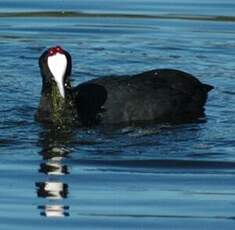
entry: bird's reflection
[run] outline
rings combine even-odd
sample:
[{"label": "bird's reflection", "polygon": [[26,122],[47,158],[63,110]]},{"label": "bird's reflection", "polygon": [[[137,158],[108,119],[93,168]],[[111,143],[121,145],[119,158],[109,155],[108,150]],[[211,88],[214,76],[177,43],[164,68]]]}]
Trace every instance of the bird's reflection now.
[{"label": "bird's reflection", "polygon": [[64,200],[68,197],[69,191],[69,185],[61,181],[69,173],[68,165],[64,164],[64,160],[68,157],[70,150],[65,147],[67,143],[71,141],[72,136],[72,132],[69,130],[60,130],[51,128],[53,129],[44,129],[41,134],[39,144],[42,149],[39,154],[42,156],[42,161],[39,168],[38,172],[46,175],[44,181],[37,182],[35,183],[37,195],[38,197],[43,198],[47,200],[47,204],[38,206],[41,215],[48,217],[62,217],[69,216],[69,206],[64,205]]},{"label": "bird's reflection", "polygon": [[48,175],[64,175],[69,173],[67,165],[66,165],[62,163],[64,159],[68,156],[69,151],[62,147],[61,148],[57,147],[52,147],[51,149],[47,149],[40,152],[40,154],[42,157],[43,161],[40,166],[39,172],[44,173]]},{"label": "bird's reflection", "polygon": [[44,182],[36,182],[37,192],[38,197],[53,199],[62,199],[67,198],[68,192],[68,185],[57,181],[48,181]]},{"label": "bird's reflection", "polygon": [[50,217],[62,217],[69,216],[69,208],[68,206],[56,205],[47,205],[43,206],[39,206],[37,207],[41,210],[40,214],[43,216]]},{"label": "bird's reflection", "polygon": [[42,163],[40,166],[39,172],[44,173],[50,175],[64,175],[69,173],[68,170],[68,169],[67,165],[63,165],[59,162],[44,162],[46,163]]}]

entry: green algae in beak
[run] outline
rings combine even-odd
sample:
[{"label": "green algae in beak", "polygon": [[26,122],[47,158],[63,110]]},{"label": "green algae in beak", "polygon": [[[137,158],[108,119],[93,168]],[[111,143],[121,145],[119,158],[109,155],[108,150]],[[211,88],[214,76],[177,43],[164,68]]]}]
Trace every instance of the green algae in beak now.
[{"label": "green algae in beak", "polygon": [[63,116],[65,111],[65,98],[63,98],[60,94],[59,89],[53,85],[51,94],[52,112],[52,119],[54,124],[56,124],[61,125],[65,123],[64,121],[65,117]]}]

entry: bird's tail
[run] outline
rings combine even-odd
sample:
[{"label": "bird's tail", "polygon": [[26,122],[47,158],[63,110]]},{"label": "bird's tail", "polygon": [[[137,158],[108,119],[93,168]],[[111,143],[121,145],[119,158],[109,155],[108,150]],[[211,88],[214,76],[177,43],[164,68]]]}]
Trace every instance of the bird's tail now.
[{"label": "bird's tail", "polygon": [[212,90],[213,88],[214,90],[214,87],[208,84],[203,84],[204,88],[205,91],[208,92]]}]

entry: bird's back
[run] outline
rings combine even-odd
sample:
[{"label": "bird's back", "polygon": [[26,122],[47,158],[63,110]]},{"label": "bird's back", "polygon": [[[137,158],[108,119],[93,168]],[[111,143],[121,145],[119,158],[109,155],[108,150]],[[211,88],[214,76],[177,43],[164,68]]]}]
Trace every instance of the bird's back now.
[{"label": "bird's back", "polygon": [[99,114],[101,123],[113,123],[111,124],[120,123],[154,121],[171,121],[178,120],[193,119],[202,115],[204,109],[203,108],[207,98],[207,93],[212,87],[201,83],[201,82],[191,75],[181,71],[166,69],[158,69],[131,76],[112,76],[100,78],[88,82],[88,84],[94,84],[103,87],[107,94],[107,97],[103,105],[103,112]]}]

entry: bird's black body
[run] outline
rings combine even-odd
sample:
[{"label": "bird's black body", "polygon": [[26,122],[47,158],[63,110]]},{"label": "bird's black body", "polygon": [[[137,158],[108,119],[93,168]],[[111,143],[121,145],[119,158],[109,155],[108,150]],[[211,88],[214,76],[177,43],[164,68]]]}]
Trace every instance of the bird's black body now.
[{"label": "bird's black body", "polygon": [[[198,118],[203,114],[204,108],[203,108],[207,98],[207,93],[212,87],[201,82],[191,75],[181,71],[169,69],[158,69],[131,76],[112,76],[99,78],[83,84],[75,88],[76,96],[79,98],[80,93],[83,94],[82,91],[86,92],[90,91],[90,94],[83,98],[82,104],[89,105],[88,110],[93,110],[99,113],[99,121],[104,124],[111,124],[135,122],[155,121],[159,122],[164,121],[186,121]],[[92,86],[95,88],[99,86],[100,91],[92,90]],[[77,102],[78,111],[82,109]]]},{"label": "bird's black body", "polygon": [[[131,76],[110,76],[100,78],[83,83],[72,89],[66,84],[68,88],[66,94],[65,101],[68,100],[64,105],[66,111],[66,103],[70,103],[73,107],[69,110],[76,110],[75,119],[79,125],[110,124],[132,123],[145,122],[174,122],[178,121],[182,122],[187,121],[194,120],[203,115],[204,110],[204,106],[206,102],[208,93],[213,87],[209,85],[201,83],[198,79],[191,75],[182,71],[170,69],[158,69]],[[68,76],[65,76],[67,82],[69,83]],[[45,105],[40,106],[45,108]],[[41,67],[42,75],[43,71]]]}]

